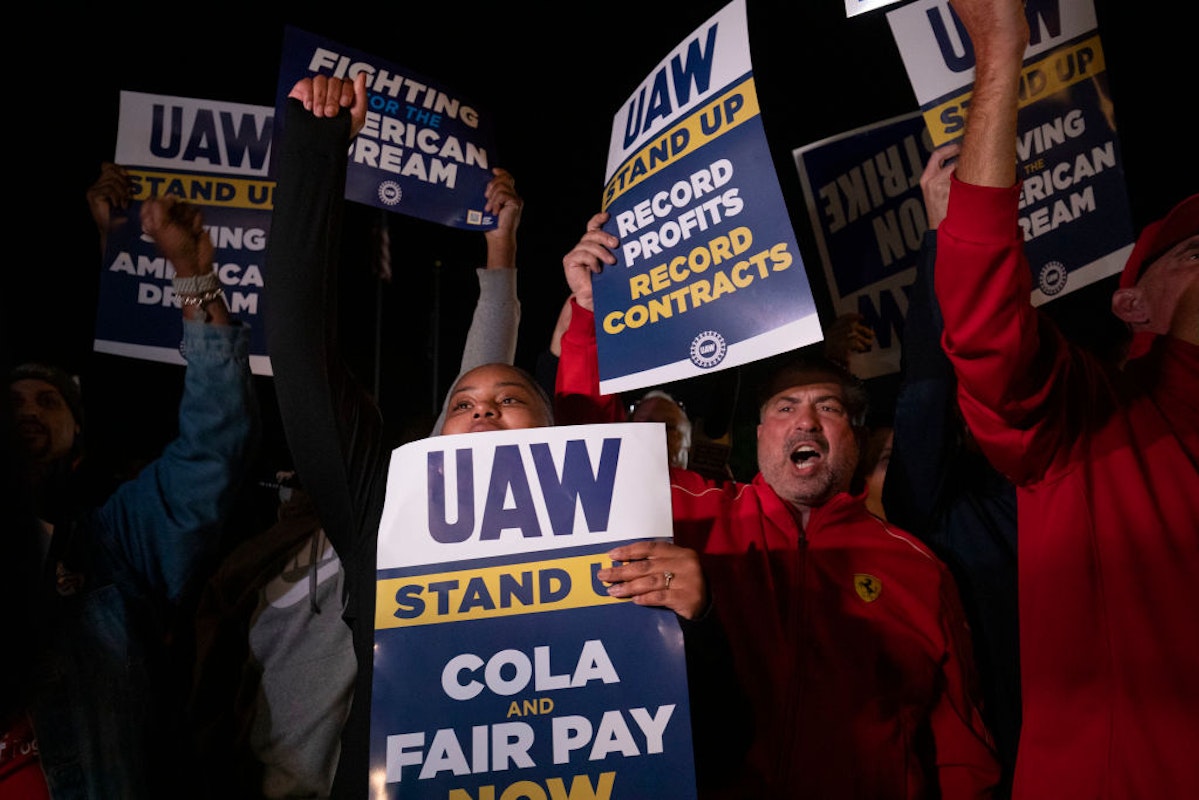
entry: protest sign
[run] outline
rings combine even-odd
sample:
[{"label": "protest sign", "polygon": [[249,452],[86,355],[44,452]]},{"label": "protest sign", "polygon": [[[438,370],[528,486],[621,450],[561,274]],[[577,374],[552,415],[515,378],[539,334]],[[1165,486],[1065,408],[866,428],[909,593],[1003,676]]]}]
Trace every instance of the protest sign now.
[{"label": "protest sign", "polygon": [[406,444],[393,453],[378,540],[370,767],[375,796],[475,799],[508,797],[694,798],[696,792],[682,631],[673,612],[612,598],[595,576],[613,545],[636,540],[670,538],[671,516],[664,427],[640,422],[447,435]]},{"label": "protest sign", "polygon": [[927,222],[919,180],[932,148],[922,116],[915,111],[793,149],[832,303],[837,315],[859,314],[876,335],[871,351],[854,355],[854,372],[864,379],[899,372],[903,324],[906,315],[908,287],[912,284]]},{"label": "protest sign", "polygon": [[122,91],[115,161],[127,169],[132,183],[132,202],[128,210],[114,212],[103,258],[93,346],[96,351],[154,361],[184,364],[180,351],[180,305],[172,287],[173,267],[158,253],[153,241],[141,234],[140,207],[146,198],[173,194],[201,207],[215,249],[214,266],[231,312],[251,328],[250,365],[254,374],[271,374],[261,316],[262,269],[273,204],[274,183],[267,178],[273,110],[269,107]]},{"label": "protest sign", "polygon": [[[1018,175],[1022,183],[1019,220],[1034,286],[1031,300],[1035,306],[1119,272],[1130,254],[1134,236],[1105,62],[1092,0],[1030,0],[1025,7],[1031,34],[1020,79],[1018,131]],[[920,0],[888,12],[887,18],[935,146],[961,137],[972,92],[974,53],[967,34],[947,0]]]},{"label": "protest sign", "polygon": [[[352,79],[361,72],[367,74],[368,108],[365,126],[350,144],[345,196],[348,200],[462,229],[489,230],[496,226],[497,219],[484,211],[486,186],[492,177],[494,127],[491,116],[455,90],[402,66],[288,25],[285,32],[276,104],[279,110],[298,79],[319,74]],[[281,128],[283,115],[277,115],[277,128]]]},{"label": "protest sign", "polygon": [[602,206],[612,216],[605,228],[620,239],[616,263],[593,278],[601,392],[611,393],[657,385],[758,360],[820,340],[821,332],[814,302],[764,133],[751,65],[744,0],[736,0],[705,22],[663,59],[614,117]]}]

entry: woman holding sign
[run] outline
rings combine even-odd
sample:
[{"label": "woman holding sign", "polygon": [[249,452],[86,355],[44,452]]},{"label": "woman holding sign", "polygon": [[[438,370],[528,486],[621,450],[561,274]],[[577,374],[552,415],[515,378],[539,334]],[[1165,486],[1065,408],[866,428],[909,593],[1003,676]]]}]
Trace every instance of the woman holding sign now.
[{"label": "woman holding sign", "polygon": [[[284,133],[279,144],[275,211],[268,259],[270,308],[268,334],[281,414],[296,466],[345,567],[349,592],[344,617],[352,629],[358,667],[352,707],[342,733],[342,751],[332,794],[341,797],[363,798],[379,776],[370,776],[369,749],[375,637],[377,538],[388,485],[390,448],[384,438],[377,408],[338,358],[333,293],[346,168],[346,141],[363,127],[367,106],[364,75],[352,81],[322,76],[302,79],[293,87],[284,109]],[[487,232],[488,268],[480,271],[481,293],[463,361],[463,371],[450,393],[434,435],[541,427],[553,424],[550,400],[528,373],[512,365],[518,307],[515,295],[515,234],[522,205],[506,172],[499,170],[489,186],[485,210],[498,216],[497,229]],[[655,556],[678,584],[667,596],[670,607],[685,617],[696,614],[705,601],[706,591],[694,552],[656,542]]]}]

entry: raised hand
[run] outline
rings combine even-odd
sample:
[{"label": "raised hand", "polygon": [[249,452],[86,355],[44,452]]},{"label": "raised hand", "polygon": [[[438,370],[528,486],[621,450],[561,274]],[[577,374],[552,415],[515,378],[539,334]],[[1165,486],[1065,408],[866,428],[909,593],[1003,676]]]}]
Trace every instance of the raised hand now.
[{"label": "raised hand", "polygon": [[576,301],[580,306],[589,310],[593,308],[593,299],[591,283],[591,275],[602,271],[604,265],[614,265],[618,261],[612,251],[619,246],[619,238],[603,231],[601,226],[609,220],[608,212],[599,212],[588,221],[586,231],[578,244],[564,256],[563,263],[566,280]]},{"label": "raised hand", "polygon": [[848,366],[854,354],[869,352],[874,342],[874,330],[864,323],[862,315],[857,313],[846,313],[839,316],[825,333],[824,351],[827,357]]},{"label": "raised hand", "polygon": [[920,178],[920,183],[924,201],[929,230],[935,230],[947,213],[951,178],[956,166],[956,158],[961,150],[961,142],[953,142],[936,149],[931,155]]},{"label": "raised hand", "polygon": [[173,265],[178,276],[188,277],[212,271],[214,249],[211,239],[204,229],[202,213],[199,208],[175,196],[167,195],[147,199],[141,206],[141,221],[143,233],[151,237],[160,251]]},{"label": "raised hand", "polygon": [[230,324],[229,312],[220,289],[219,279],[213,274],[214,248],[211,238],[203,226],[203,217],[200,208],[172,195],[146,199],[141,206],[141,222],[143,233],[153,239],[158,249],[171,263],[175,270],[175,290],[181,302],[184,319],[224,325]]},{"label": "raised hand", "polygon": [[111,162],[102,162],[100,176],[86,191],[86,200],[100,236],[100,248],[103,255],[114,211],[122,211],[127,209],[131,200],[132,188],[128,174],[124,167]]},{"label": "raised hand", "polygon": [[315,117],[336,117],[342,108],[349,108],[351,113],[351,139],[364,127],[367,108],[366,73],[359,73],[352,81],[320,74],[300,79],[293,87],[288,97],[300,100],[306,110],[311,111]]},{"label": "raised hand", "polygon": [[493,177],[485,189],[486,202],[484,210],[497,216],[497,226],[493,229],[485,232],[487,247],[487,268],[515,268],[516,234],[519,225],[523,208],[523,200],[515,190],[515,179],[507,170],[500,168],[492,168]]}]

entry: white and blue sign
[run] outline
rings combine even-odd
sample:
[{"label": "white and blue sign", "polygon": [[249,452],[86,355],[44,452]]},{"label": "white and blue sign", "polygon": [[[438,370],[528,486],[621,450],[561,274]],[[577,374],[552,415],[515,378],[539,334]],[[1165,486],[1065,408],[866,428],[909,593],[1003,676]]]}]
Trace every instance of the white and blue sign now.
[{"label": "white and blue sign", "polygon": [[859,314],[876,335],[870,352],[854,355],[854,370],[860,377],[871,378],[900,371],[902,332],[908,304],[908,291],[915,278],[916,266],[928,221],[919,182],[932,148],[922,115],[913,112],[796,148],[793,153],[803,189],[835,314]]},{"label": "white and blue sign", "polygon": [[[1134,235],[1105,61],[1092,0],[1030,0],[1024,5],[1031,35],[1021,74],[1017,142],[1018,176],[1022,183],[1019,220],[1033,282],[1032,304],[1038,305],[1121,271],[1132,249]],[[920,0],[888,12],[887,17],[935,147],[961,137],[968,112],[974,72],[974,55],[970,40],[948,0]]]},{"label": "white and blue sign", "polygon": [[486,186],[493,176],[494,138],[492,117],[465,96],[437,81],[380,58],[289,26],[285,32],[276,108],[281,108],[295,83],[302,78],[319,74],[352,79],[361,72],[367,74],[368,110],[365,126],[350,144],[345,199],[456,228],[485,231],[495,227],[497,218],[484,212]]},{"label": "white and blue sign", "polygon": [[413,442],[394,451],[379,534],[370,766],[373,796],[477,799],[511,797],[693,798],[696,793],[682,632],[672,611],[610,598],[595,571],[610,564],[604,554],[620,542],[670,538],[671,518],[664,426],[626,423],[451,435]]},{"label": "white and blue sign", "polygon": [[273,206],[274,184],[267,176],[271,149],[273,108],[268,107],[123,91],[121,97],[115,162],[126,168],[132,183],[132,203],[124,212],[114,211],[103,257],[93,346],[96,351],[160,362],[184,364],[180,351],[180,303],[172,288],[173,266],[159,254],[152,240],[140,233],[140,202],[155,196],[176,195],[202,208],[205,227],[214,243],[214,267],[231,313],[251,327],[250,366],[254,374],[271,375],[262,316],[263,265]]},{"label": "white and blue sign", "polygon": [[617,263],[593,278],[601,392],[607,394],[657,385],[743,364],[819,341],[822,336],[814,302],[764,132],[752,73],[744,0],[735,0],[697,29],[662,60],[614,117],[602,207],[612,215],[604,229],[620,238]]}]

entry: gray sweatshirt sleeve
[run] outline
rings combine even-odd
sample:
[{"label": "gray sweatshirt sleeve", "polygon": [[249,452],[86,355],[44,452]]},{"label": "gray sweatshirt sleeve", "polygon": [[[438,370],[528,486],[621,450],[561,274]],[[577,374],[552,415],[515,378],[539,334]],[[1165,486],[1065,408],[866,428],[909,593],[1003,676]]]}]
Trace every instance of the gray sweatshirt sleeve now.
[{"label": "gray sweatshirt sleeve", "polygon": [[[460,369],[454,382],[471,369],[489,363],[513,363],[515,358],[520,312],[520,305],[516,290],[517,270],[508,268],[490,269],[476,269],[480,285],[480,293],[464,347]],[[444,424],[449,395],[447,395],[431,435],[439,435]]]}]

